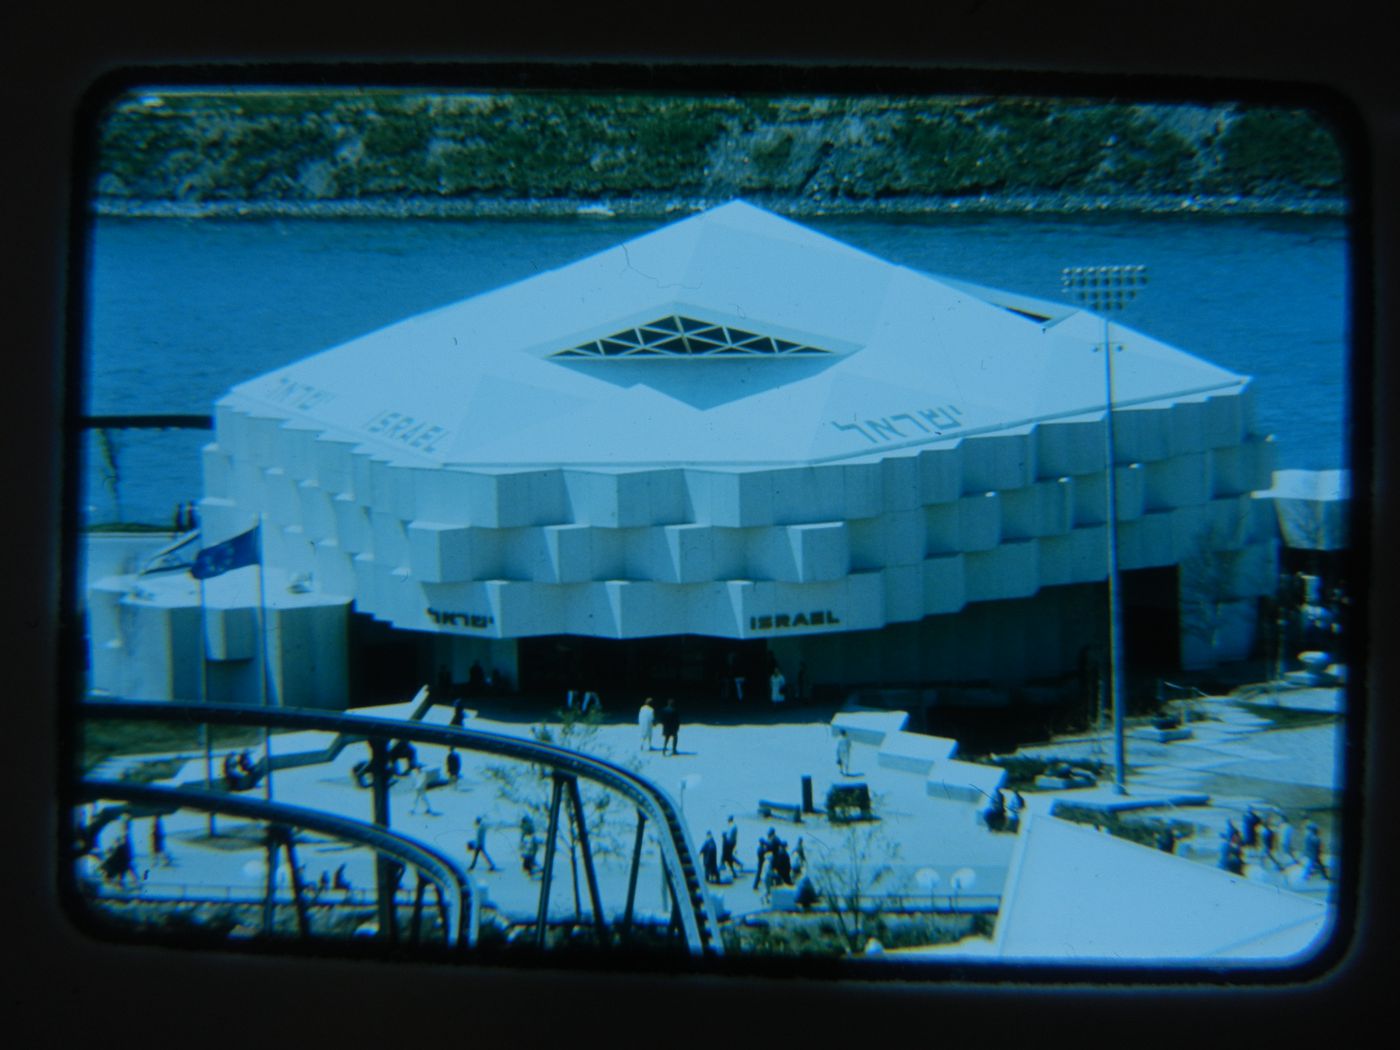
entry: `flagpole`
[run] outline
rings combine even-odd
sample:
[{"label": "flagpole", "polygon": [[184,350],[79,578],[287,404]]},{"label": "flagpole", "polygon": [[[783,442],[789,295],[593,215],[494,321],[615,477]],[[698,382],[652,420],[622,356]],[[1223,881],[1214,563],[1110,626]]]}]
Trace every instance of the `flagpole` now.
[{"label": "flagpole", "polygon": [[[208,704],[207,659],[207,617],[203,577],[196,577],[200,610],[200,698],[202,704]],[[212,743],[209,723],[201,722],[201,735],[204,747],[206,771],[206,791],[212,791]],[[217,835],[215,812],[211,809],[207,814],[208,826],[208,834],[212,837]]]},{"label": "flagpole", "polygon": [[[261,663],[260,686],[262,707],[266,708],[269,704],[268,678],[269,674],[267,634],[268,629],[264,579],[265,573],[263,531],[263,515],[260,513],[258,525],[258,589],[261,649]],[[272,751],[270,743],[270,727],[264,724],[264,743],[266,767],[265,776],[265,798],[272,801]]]},{"label": "flagpole", "polygon": [[[208,697],[207,662],[207,613],[203,580],[215,576],[220,576],[256,562],[258,567],[258,632],[260,637],[258,674],[262,707],[268,706],[267,631],[266,600],[262,561],[262,522],[260,514],[258,525],[237,536],[199,551],[189,572],[199,581],[201,629],[201,691],[206,702]],[[272,754],[269,725],[264,725],[265,770],[264,792],[268,800],[272,800]],[[212,782],[212,747],[206,725],[206,783]]]},{"label": "flagpole", "polygon": [[[257,564],[259,614],[259,632],[261,644],[261,656],[260,690],[262,707],[267,709],[269,702],[268,676],[267,611],[264,577],[263,516],[260,512],[257,530],[258,555]],[[277,846],[271,822],[266,824],[267,878],[267,895],[265,903],[264,924],[265,932],[272,932],[275,922],[275,872],[277,864]],[[264,723],[264,747],[265,759],[264,788],[265,798],[270,802],[273,797],[272,778],[273,764],[270,734],[270,726]],[[288,880],[295,886],[295,879]]]}]

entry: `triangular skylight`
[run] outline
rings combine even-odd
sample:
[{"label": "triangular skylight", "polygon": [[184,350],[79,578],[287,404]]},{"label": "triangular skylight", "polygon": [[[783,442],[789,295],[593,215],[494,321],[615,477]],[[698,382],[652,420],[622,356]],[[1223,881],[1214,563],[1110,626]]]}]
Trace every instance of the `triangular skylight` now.
[{"label": "triangular skylight", "polygon": [[831,355],[832,351],[731,326],[674,315],[554,353],[551,357],[574,359],[610,359],[663,358],[806,357]]}]

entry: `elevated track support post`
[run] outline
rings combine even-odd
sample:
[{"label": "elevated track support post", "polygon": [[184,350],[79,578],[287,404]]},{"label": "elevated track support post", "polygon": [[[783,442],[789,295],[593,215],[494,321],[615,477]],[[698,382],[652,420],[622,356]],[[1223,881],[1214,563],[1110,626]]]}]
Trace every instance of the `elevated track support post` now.
[{"label": "elevated track support post", "polygon": [[638,877],[643,846],[646,817],[643,809],[637,808],[637,823],[630,867],[625,908],[620,930],[624,936],[630,934],[634,907],[636,886]]},{"label": "elevated track support post", "polygon": [[[376,851],[375,864],[377,912],[380,937],[387,943],[397,943],[396,884],[391,871],[389,858],[380,851]],[[373,735],[368,741],[371,753],[372,820],[374,824],[387,830],[390,826],[389,795],[389,764],[385,738]]]},{"label": "elevated track support post", "polygon": [[299,933],[302,938],[307,939],[311,934],[308,910],[305,897],[306,891],[296,859],[294,844],[295,836],[293,829],[285,826],[277,826],[276,831],[286,856],[289,869]]},{"label": "elevated track support post", "polygon": [[274,825],[269,822],[265,828],[266,873],[263,924],[263,932],[265,936],[272,936],[275,931],[275,890],[278,859],[277,843],[274,830]]},{"label": "elevated track support post", "polygon": [[602,908],[589,836],[579,788],[576,777],[570,776],[567,781],[577,840],[582,850],[586,876],[599,946],[606,947],[611,942]]},{"label": "elevated track support post", "polygon": [[544,866],[542,871],[536,930],[536,947],[542,950],[545,946],[548,904],[557,840],[559,811],[563,793],[562,776],[556,772],[553,776],[553,786],[546,837]]},{"label": "elevated track support post", "polygon": [[427,881],[420,870],[416,875],[416,882],[411,924],[410,940],[415,944],[420,943],[421,939],[421,923],[424,898],[427,886]]}]

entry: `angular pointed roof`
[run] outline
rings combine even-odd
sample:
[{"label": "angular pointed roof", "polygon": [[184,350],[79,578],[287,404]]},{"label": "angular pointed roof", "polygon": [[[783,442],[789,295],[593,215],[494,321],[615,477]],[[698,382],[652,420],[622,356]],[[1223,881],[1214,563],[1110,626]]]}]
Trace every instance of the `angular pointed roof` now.
[{"label": "angular pointed roof", "polygon": [[[734,202],[674,223],[572,264],[403,321],[237,386],[220,403],[249,413],[293,420],[400,462],[496,469],[565,465],[612,469],[684,465],[736,468],[846,460],[1103,410],[1104,386],[1098,320],[1063,306],[1045,321],[1026,315],[1025,303],[896,265],[743,202]],[[1116,367],[1117,403],[1124,406],[1240,389],[1246,379],[1115,325],[1115,339],[1130,345]]]}]

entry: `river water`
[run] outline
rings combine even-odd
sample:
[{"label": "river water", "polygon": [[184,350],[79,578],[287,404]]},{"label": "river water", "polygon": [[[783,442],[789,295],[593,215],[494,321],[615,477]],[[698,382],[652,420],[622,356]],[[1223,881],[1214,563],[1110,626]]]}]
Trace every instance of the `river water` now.
[{"label": "river water", "polygon": [[[214,401],[232,385],[398,320],[562,265],[662,225],[660,220],[581,218],[539,220],[351,219],[243,220],[97,219],[89,243],[85,402],[93,413],[210,412]],[[1049,299],[1060,299],[1060,269],[1070,265],[1133,263],[1150,267],[1151,285],[1121,318],[1125,324],[1256,380],[1256,425],[1277,437],[1280,467],[1320,469],[1347,465],[1349,240],[1344,220],[1326,217],[1190,216],[1097,217],[940,216],[806,219],[806,224],[868,252],[917,269]],[[83,504],[85,521],[169,522],[174,503],[200,496],[199,447],[211,438],[207,432],[114,432],[115,472],[95,440],[89,440]]]}]

